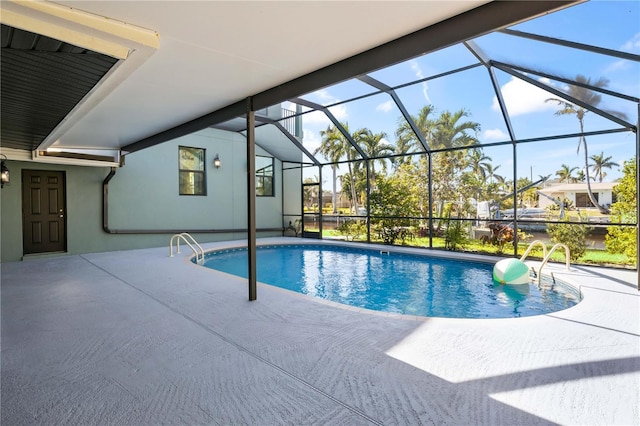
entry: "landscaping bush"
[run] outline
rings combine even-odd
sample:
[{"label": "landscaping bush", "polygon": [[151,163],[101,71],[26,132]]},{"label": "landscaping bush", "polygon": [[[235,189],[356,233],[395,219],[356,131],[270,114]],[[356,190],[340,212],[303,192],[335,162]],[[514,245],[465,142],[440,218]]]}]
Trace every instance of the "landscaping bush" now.
[{"label": "landscaping bush", "polygon": [[547,227],[547,232],[552,243],[561,243],[567,246],[570,251],[570,260],[575,262],[583,255],[585,254],[587,247],[586,237],[590,230],[590,227],[578,224],[560,223],[555,224],[549,224]]}]

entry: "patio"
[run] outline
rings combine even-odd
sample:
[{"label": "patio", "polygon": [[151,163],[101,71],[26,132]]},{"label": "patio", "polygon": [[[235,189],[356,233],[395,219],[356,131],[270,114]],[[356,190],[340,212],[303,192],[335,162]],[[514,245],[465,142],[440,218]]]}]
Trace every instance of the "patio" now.
[{"label": "patio", "polygon": [[[571,309],[544,316],[513,319],[477,320],[405,317],[340,306],[265,285],[258,285],[258,301],[248,302],[246,280],[194,265],[188,261],[188,249],[180,256],[169,259],[167,247],[151,249],[32,259],[24,262],[2,263],[2,424],[58,424],[248,424],[252,425],[299,424],[439,424],[463,425],[470,424],[639,424],[640,389],[640,300],[636,285],[636,272],[575,266],[569,273],[556,264],[550,267],[558,277],[580,284],[585,300]],[[238,245],[238,241],[206,244],[205,249]],[[272,243],[291,239],[274,238],[257,241]]]}]

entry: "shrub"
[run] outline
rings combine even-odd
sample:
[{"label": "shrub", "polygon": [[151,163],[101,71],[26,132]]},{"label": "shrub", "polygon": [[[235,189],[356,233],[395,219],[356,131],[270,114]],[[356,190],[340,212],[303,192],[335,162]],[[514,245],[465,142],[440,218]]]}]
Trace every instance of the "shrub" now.
[{"label": "shrub", "polygon": [[570,251],[570,261],[576,261],[585,253],[587,248],[586,237],[590,230],[588,226],[578,224],[560,223],[556,223],[547,225],[547,233],[549,234],[551,242],[556,243],[561,243],[567,246]]},{"label": "shrub", "polygon": [[360,220],[347,219],[340,224],[336,229],[340,234],[345,236],[348,242],[350,237],[352,242],[361,235],[366,233],[366,229],[365,222]]},{"label": "shrub", "polygon": [[445,247],[450,250],[456,250],[459,248],[463,248],[467,245],[469,241],[466,227],[463,221],[458,220],[450,221],[449,222],[445,231]]},{"label": "shrub", "polygon": [[[636,157],[624,162],[623,168],[624,176],[619,183],[613,190],[616,196],[617,201],[611,206],[611,219],[613,222],[630,223],[635,223],[637,207],[636,186],[637,160]],[[605,241],[607,250],[613,253],[622,253],[635,261],[637,254],[637,227],[609,226]]]}]

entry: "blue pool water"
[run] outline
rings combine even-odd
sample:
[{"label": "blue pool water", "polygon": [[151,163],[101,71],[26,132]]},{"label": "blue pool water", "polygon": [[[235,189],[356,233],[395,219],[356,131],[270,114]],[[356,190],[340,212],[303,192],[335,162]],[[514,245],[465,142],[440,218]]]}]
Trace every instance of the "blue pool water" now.
[{"label": "blue pool water", "polygon": [[[375,250],[322,245],[276,245],[257,247],[257,281],[347,305],[382,311],[421,316],[460,318],[506,318],[538,315],[566,309],[579,302],[579,294],[571,287],[557,283],[553,287],[530,285],[507,286],[494,282],[492,276],[493,264],[396,253],[383,253]],[[247,278],[247,248],[214,251],[206,254],[205,267]]]}]

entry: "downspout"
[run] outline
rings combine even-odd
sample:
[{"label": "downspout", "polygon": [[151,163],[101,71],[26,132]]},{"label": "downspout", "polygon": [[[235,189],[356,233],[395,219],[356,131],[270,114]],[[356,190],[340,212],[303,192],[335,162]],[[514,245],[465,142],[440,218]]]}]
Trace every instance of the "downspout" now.
[{"label": "downspout", "polygon": [[111,167],[109,173],[106,177],[103,182],[103,208],[102,212],[103,224],[103,229],[105,233],[112,234],[117,233],[112,231],[109,227],[108,214],[108,202],[109,188],[108,186],[111,179],[115,176],[116,172],[116,167]]},{"label": "downspout", "polygon": [[[248,229],[110,229],[108,217],[109,197],[109,183],[116,173],[116,167],[111,167],[110,172],[103,181],[103,206],[102,211],[103,227],[103,231],[108,234],[126,234],[130,235],[135,234],[144,235],[167,234],[167,235],[185,232],[196,234],[214,234],[237,233],[247,233]],[[277,228],[262,228],[256,230],[259,232],[285,232],[282,226]]]}]

